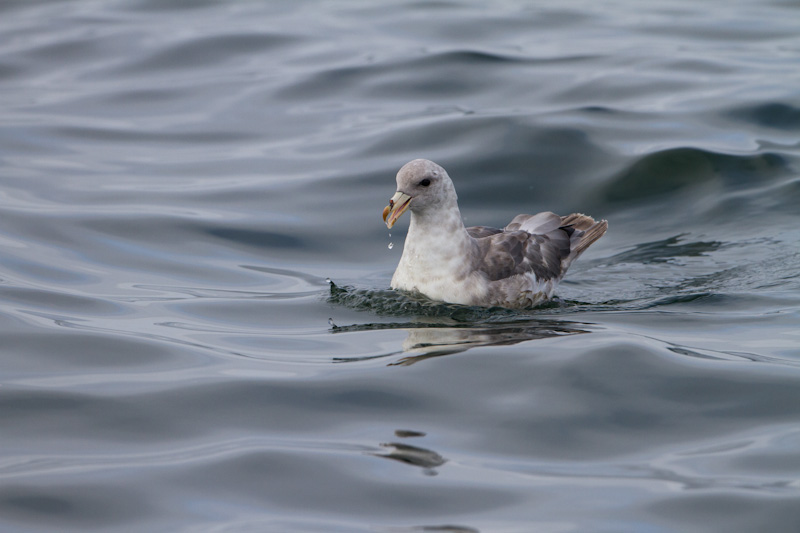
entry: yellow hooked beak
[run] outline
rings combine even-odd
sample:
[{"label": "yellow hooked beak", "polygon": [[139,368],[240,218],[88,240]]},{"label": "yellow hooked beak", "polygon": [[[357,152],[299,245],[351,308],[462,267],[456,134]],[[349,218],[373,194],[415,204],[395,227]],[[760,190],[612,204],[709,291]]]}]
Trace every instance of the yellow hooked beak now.
[{"label": "yellow hooked beak", "polygon": [[390,200],[389,205],[384,208],[383,213],[383,218],[388,228],[392,228],[392,227],[400,216],[409,208],[412,197],[404,193],[397,191],[394,196]]}]

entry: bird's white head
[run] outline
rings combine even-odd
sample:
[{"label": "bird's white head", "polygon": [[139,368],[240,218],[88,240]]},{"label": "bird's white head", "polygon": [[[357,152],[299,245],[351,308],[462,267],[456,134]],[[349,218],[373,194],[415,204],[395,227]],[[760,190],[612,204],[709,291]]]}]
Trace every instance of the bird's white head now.
[{"label": "bird's white head", "polygon": [[387,227],[391,228],[400,216],[409,209],[414,213],[422,214],[434,209],[439,209],[450,204],[456,205],[457,198],[453,184],[447,172],[439,165],[429,160],[421,159],[416,159],[404,165],[399,171],[396,178],[397,186],[395,195],[391,198],[388,206],[384,208],[383,217]]}]

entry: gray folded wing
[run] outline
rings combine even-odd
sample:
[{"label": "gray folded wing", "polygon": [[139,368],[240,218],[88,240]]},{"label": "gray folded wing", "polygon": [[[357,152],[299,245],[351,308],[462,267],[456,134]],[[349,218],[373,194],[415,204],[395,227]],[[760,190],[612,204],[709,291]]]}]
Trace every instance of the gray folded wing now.
[{"label": "gray folded wing", "polygon": [[605,221],[597,222],[590,217],[578,213],[562,217],[546,211],[535,215],[519,215],[503,230],[484,227],[467,228],[467,230],[477,243],[473,260],[476,270],[483,272],[490,281],[497,281],[519,275],[532,274],[540,281],[557,280],[562,277],[573,260],[579,256],[589,245],[598,239],[605,233],[607,226]]}]

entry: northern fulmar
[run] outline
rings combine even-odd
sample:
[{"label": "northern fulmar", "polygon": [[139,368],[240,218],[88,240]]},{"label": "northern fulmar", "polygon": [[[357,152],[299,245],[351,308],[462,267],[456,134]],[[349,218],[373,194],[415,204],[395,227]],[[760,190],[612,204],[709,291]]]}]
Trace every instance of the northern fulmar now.
[{"label": "northern fulmar", "polygon": [[429,160],[417,159],[404,165],[398,172],[396,192],[383,212],[383,218],[390,229],[405,211],[411,210],[411,219],[401,259],[391,281],[391,288],[420,293],[433,300],[473,306],[528,308],[550,299],[571,263],[606,232],[608,224],[605,220],[596,221],[591,217],[576,213],[561,217],[549,211],[533,215],[519,214],[503,229],[481,226],[465,228],[458,208],[456,191],[448,174],[441,166]]}]

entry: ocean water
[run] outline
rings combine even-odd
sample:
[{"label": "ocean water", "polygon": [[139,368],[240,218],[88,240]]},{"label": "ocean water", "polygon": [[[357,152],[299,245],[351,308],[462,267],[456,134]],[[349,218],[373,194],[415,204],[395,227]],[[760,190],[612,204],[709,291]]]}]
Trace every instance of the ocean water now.
[{"label": "ocean water", "polygon": [[[800,4],[787,1],[705,1],[352,1],[6,0],[0,6],[0,528],[4,531],[548,532],[799,531],[800,521]],[[419,156],[435,160],[450,171],[467,225],[504,225],[517,213],[578,211],[609,220],[609,231],[570,270],[553,303],[526,312],[441,305],[388,290],[408,223],[407,215],[389,232],[380,220],[400,165]]]}]

